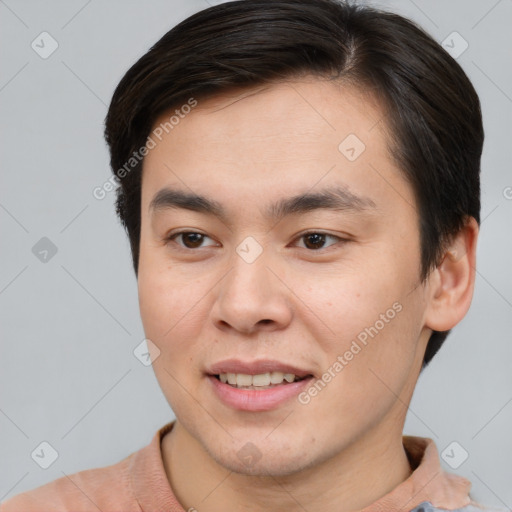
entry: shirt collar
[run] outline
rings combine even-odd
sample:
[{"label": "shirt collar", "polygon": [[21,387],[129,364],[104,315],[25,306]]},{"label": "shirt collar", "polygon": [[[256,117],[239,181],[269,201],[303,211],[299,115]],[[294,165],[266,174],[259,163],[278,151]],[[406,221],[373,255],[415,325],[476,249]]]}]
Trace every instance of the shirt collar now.
[{"label": "shirt collar", "polygon": [[[462,508],[470,503],[469,491],[472,484],[466,478],[445,472],[441,467],[436,445],[432,439],[412,436],[403,436],[403,444],[413,471],[409,477],[389,493],[360,512],[405,512],[410,511],[420,504],[426,502],[430,503],[435,507],[450,509]],[[129,471],[135,495],[143,512],[158,510],[167,510],[171,512],[185,512],[171,489],[164,467],[161,449],[161,439],[173,428],[174,420],[158,430],[149,445],[136,452],[130,463]]]},{"label": "shirt collar", "polygon": [[453,510],[467,506],[470,502],[469,491],[472,483],[463,477],[448,473],[442,469],[436,445],[432,439],[413,436],[402,436],[402,442],[413,471],[409,477],[389,493],[361,511],[362,512],[378,512],[385,511],[408,512],[426,501],[437,508]]}]

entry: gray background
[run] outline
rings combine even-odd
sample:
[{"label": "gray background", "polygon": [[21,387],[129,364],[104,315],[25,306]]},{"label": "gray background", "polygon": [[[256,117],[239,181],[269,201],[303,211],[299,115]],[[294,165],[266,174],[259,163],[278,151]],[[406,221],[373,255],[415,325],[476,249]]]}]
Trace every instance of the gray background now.
[{"label": "gray background", "polygon": [[[177,22],[208,5],[207,1],[41,1],[0,0],[1,75],[0,80],[1,162],[0,210],[2,249],[0,272],[1,349],[0,374],[0,500],[80,470],[113,464],[149,443],[156,430],[174,417],[149,366],[144,366],[132,353],[145,337],[139,317],[136,282],[132,269],[127,239],[113,212],[113,192],[101,201],[94,198],[91,191],[110,177],[107,150],[102,138],[103,121],[112,91],[127,68]],[[473,483],[473,496],[484,503],[512,507],[512,378],[511,365],[512,297],[511,270],[512,175],[510,171],[512,123],[512,4],[511,0],[459,1],[396,0],[377,4],[415,19],[440,42],[456,30],[470,45],[458,59],[474,83],[482,101],[486,134],[482,171],[482,230],[479,244],[476,289],[472,308],[421,378],[410,407],[405,432],[434,438],[440,452],[456,440],[452,460],[461,458],[465,449],[470,456],[454,471],[443,461],[444,468],[469,478]],[[43,440],[49,442],[60,455],[47,470],[40,468],[30,456]],[[49,32],[60,46],[45,60],[30,46],[43,30]],[[44,236],[57,247],[57,253],[42,263],[31,249]]]}]

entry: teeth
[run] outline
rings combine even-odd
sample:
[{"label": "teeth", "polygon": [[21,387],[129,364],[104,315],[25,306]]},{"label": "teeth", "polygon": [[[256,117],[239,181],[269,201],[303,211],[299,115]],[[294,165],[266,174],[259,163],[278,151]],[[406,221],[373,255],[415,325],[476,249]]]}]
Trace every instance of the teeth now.
[{"label": "teeth", "polygon": [[270,376],[270,382],[273,384],[278,384],[282,383],[284,376],[285,375],[281,372],[272,372]]},{"label": "teeth", "polygon": [[266,386],[270,385],[271,381],[271,378],[270,373],[264,373],[266,374],[262,374],[251,376],[253,377],[249,379],[250,383],[245,385],[262,386]]},{"label": "teeth", "polygon": [[251,375],[241,374],[236,374],[236,383],[237,387],[249,386],[253,385],[252,384],[253,379]]},{"label": "teeth", "polygon": [[228,373],[220,374],[219,377],[220,381],[238,387],[269,387],[272,385],[277,385],[282,384],[285,380],[288,384],[300,379],[293,374],[285,374],[281,372],[266,372],[268,373],[253,375]]}]

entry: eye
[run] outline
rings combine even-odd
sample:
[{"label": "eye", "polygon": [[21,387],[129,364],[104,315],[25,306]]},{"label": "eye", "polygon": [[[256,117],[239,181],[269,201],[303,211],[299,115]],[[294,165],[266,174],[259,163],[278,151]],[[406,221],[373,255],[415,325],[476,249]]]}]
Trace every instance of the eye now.
[{"label": "eye", "polygon": [[[325,233],[315,231],[311,231],[303,234],[296,239],[299,240],[305,239],[303,248],[314,250],[319,250],[325,248],[325,242],[327,238],[333,239],[336,241],[347,241],[340,237],[333,235]],[[334,245],[333,243],[329,245]]]},{"label": "eye", "polygon": [[186,249],[192,249],[201,248],[201,245],[204,240],[209,237],[203,234],[198,232],[193,232],[183,231],[181,232],[175,233],[166,238],[167,241],[173,241],[181,236],[182,244],[177,244]]},{"label": "eye", "polygon": [[[347,240],[337,236],[316,231],[310,231],[299,236],[296,240],[304,240],[304,245],[299,247],[314,251],[318,251],[334,244],[339,241],[346,242]],[[166,237],[167,243],[181,238],[181,242],[177,244],[182,248],[191,250],[204,247],[215,246],[216,244],[214,243],[207,246],[202,245],[205,239],[211,238],[199,232],[187,231],[181,231]],[[334,242],[326,246],[326,239],[334,240]]]}]

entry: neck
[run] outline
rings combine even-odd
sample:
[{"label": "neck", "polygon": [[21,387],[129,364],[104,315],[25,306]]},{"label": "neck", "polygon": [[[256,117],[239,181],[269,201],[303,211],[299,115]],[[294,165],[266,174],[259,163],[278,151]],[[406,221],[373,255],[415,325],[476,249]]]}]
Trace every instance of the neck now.
[{"label": "neck", "polygon": [[[202,512],[223,512],[227,509],[238,509],[252,512],[285,510],[292,512],[307,510],[322,510],[326,512],[352,512],[364,509],[391,491],[410,476],[411,470],[402,442],[401,430],[383,426],[362,436],[349,447],[329,459],[300,472],[285,476],[251,476],[234,473],[216,463],[177,420],[172,430],[162,441],[162,448],[165,470],[172,489],[178,500],[186,510],[193,507]],[[384,436],[383,432],[393,432]]]}]

